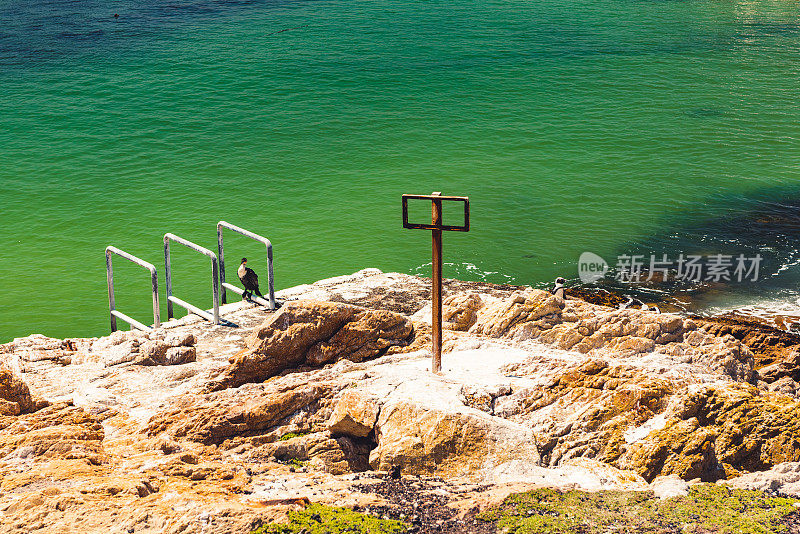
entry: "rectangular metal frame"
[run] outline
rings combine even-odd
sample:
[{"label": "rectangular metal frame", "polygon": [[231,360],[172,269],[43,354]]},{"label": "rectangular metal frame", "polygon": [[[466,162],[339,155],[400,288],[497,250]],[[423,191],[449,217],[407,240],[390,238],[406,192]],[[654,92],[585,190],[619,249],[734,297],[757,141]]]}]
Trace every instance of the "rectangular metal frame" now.
[{"label": "rectangular metal frame", "polygon": [[[117,248],[112,246],[108,246],[105,251],[107,275],[107,279],[111,332],[117,331],[116,319],[119,318],[134,327],[144,331],[151,331],[155,328],[160,328],[160,307],[158,291],[158,280],[156,268],[150,263]],[[115,309],[112,253],[149,270],[151,277],[154,322],[152,327],[146,325]]]},{"label": "rectangular metal frame", "polygon": [[224,305],[227,301],[226,294],[226,288],[240,295],[243,295],[244,290],[225,282],[225,275],[223,229],[225,228],[262,243],[266,246],[267,254],[268,284],[268,301],[254,295],[250,296],[252,300],[267,307],[272,310],[276,308],[274,292],[273,253],[272,245],[269,239],[224,221],[219,221],[217,225],[218,248],[220,283],[222,287],[222,294],[221,298]]},{"label": "rectangular metal frame", "polygon": [[[219,307],[219,270],[217,256],[210,250],[200,246],[192,242],[179,237],[171,233],[164,234],[165,275],[167,298],[167,310],[169,319],[173,319],[173,303],[177,304],[207,320],[211,321],[215,324],[220,324]],[[170,240],[185,246],[190,249],[201,253],[211,258],[212,265],[213,315],[206,311],[172,295],[171,270],[170,245]]]},{"label": "rectangular metal frame", "polygon": [[[468,197],[450,196],[420,195],[402,194],[402,209],[403,227],[407,229],[418,229],[468,232],[470,224],[469,217],[470,213]],[[456,201],[464,203],[464,225],[455,225],[412,223],[408,221],[408,199],[414,199],[436,201],[440,204],[441,201]]]},{"label": "rectangular metal frame", "polygon": [[[402,194],[403,227],[407,229],[416,229],[431,230],[432,241],[431,312],[431,354],[432,358],[431,371],[437,374],[441,373],[442,333],[442,231],[469,231],[469,197],[442,196],[440,192],[435,192],[431,195],[418,195]],[[431,200],[431,224],[408,223],[408,199]],[[442,201],[459,201],[464,203],[464,226],[445,225],[442,223],[443,219]]]}]

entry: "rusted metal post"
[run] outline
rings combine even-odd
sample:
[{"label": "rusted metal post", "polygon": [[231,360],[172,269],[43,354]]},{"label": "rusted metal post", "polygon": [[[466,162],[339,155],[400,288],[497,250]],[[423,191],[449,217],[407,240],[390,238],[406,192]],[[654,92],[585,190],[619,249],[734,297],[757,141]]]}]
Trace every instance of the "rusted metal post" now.
[{"label": "rusted metal post", "polygon": [[[409,229],[423,229],[432,231],[432,289],[431,293],[432,305],[431,319],[432,341],[432,372],[441,374],[442,328],[442,231],[469,231],[469,197],[462,197],[442,196],[440,192],[435,192],[431,195],[402,195],[403,227]],[[431,224],[410,223],[408,219],[408,203],[410,199],[431,200]],[[464,203],[464,225],[443,225],[442,201],[456,201]]]},{"label": "rusted metal post", "polygon": [[[432,346],[432,373],[441,373],[442,326],[442,229],[433,229],[432,234]],[[440,228],[442,224],[442,201],[435,199],[431,201],[432,225]],[[433,192],[432,197],[441,196],[441,192]]]}]

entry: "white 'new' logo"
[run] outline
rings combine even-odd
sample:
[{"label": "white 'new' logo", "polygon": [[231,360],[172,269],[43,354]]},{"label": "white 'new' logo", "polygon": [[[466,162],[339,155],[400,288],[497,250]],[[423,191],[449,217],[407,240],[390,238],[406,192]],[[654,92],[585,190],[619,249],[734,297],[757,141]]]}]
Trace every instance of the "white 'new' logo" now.
[{"label": "white 'new' logo", "polygon": [[603,278],[609,269],[607,262],[599,256],[590,252],[585,252],[580,255],[578,265],[578,271],[580,280],[584,283],[591,283]]}]

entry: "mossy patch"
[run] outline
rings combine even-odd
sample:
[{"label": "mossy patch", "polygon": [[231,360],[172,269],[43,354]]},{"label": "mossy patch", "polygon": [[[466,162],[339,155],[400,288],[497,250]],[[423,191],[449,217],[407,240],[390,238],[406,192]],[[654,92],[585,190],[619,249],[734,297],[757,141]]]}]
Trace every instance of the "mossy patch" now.
[{"label": "mossy patch", "polygon": [[598,534],[620,530],[628,533],[679,534],[776,534],[789,532],[783,519],[797,509],[794,505],[798,500],[765,496],[761,491],[733,490],[721,485],[702,484],[693,486],[687,496],[661,500],[646,492],[605,491],[594,493],[577,491],[561,492],[550,489],[541,489],[508,497],[500,507],[485,511],[478,516],[481,520],[496,523],[499,532],[519,534]]},{"label": "mossy patch", "polygon": [[300,431],[298,432],[290,432],[283,435],[277,440],[280,441],[286,441],[297,437],[301,437],[309,434],[311,432],[305,431]]},{"label": "mossy patch", "polygon": [[303,532],[305,534],[337,534],[341,533],[358,534],[398,534],[407,532],[408,526],[398,521],[381,519],[368,515],[357,513],[345,508],[330,507],[317,504],[312,504],[302,511],[289,513],[289,523],[275,523],[263,526],[250,534],[290,534]]}]

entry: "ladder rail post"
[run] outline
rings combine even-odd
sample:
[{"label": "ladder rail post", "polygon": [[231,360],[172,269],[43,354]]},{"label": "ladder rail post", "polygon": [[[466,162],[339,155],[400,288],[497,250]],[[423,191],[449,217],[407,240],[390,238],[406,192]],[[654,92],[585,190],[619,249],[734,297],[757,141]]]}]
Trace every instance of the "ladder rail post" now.
[{"label": "ladder rail post", "polygon": [[115,300],[113,282],[113,265],[110,248],[106,248],[105,254],[107,277],[107,283],[109,307],[110,325],[112,334],[117,330],[116,318],[113,313],[115,309]]},{"label": "ladder rail post", "polygon": [[275,310],[276,308],[274,289],[273,259],[273,253],[271,241],[267,246],[268,274],[268,294],[270,309]]},{"label": "ladder rail post", "polygon": [[152,295],[153,308],[154,320],[154,328],[159,328],[161,324],[160,319],[160,303],[158,289],[158,279],[157,272],[154,266],[150,270],[151,275]]},{"label": "ladder rail post", "polygon": [[226,228],[265,245],[267,254],[268,292],[268,297],[269,307],[272,311],[276,309],[274,289],[273,247],[270,240],[258,234],[224,221],[219,221],[217,225],[218,243],[218,249],[220,261],[220,278],[222,285],[223,299],[226,294],[224,263],[224,252],[223,229]]},{"label": "ladder rail post", "polygon": [[170,245],[168,234],[164,236],[164,246],[165,268],[165,287],[167,299],[167,316],[168,320],[172,319],[174,315],[173,304],[171,299],[172,295],[171,270]]},{"label": "ladder rail post", "polygon": [[[156,268],[151,264],[135,256],[113,246],[108,246],[105,251],[108,289],[109,299],[109,309],[111,328],[112,333],[117,331],[117,318],[121,319],[135,328],[147,331],[160,327],[160,315],[158,289],[158,277]],[[113,261],[112,254],[119,256],[149,270],[152,289],[153,313],[153,326],[151,327],[139,322],[116,309],[114,291],[113,268]]]},{"label": "ladder rail post", "polygon": [[226,277],[224,255],[224,247],[222,227],[221,224],[217,224],[218,251],[219,269],[219,276],[221,288],[221,300],[222,304],[226,304],[227,302],[226,288],[225,287]]},{"label": "ladder rail post", "polygon": [[219,285],[219,273],[218,260],[216,256],[212,256],[212,282],[213,304],[213,310],[214,324],[220,324],[220,319],[219,308],[220,304]]},{"label": "ladder rail post", "polygon": [[[212,322],[217,325],[220,325],[219,302],[219,273],[218,260],[215,253],[190,241],[171,233],[165,233],[164,238],[165,266],[167,272],[166,277],[166,284],[168,311],[169,318],[172,319],[172,303],[175,302],[186,308],[188,303],[172,295],[171,267],[170,246],[170,241],[173,241],[210,258],[212,263],[212,286],[213,308]],[[193,311],[198,310],[202,311],[201,317],[208,318],[207,313],[198,308],[190,305],[189,311]]]}]

